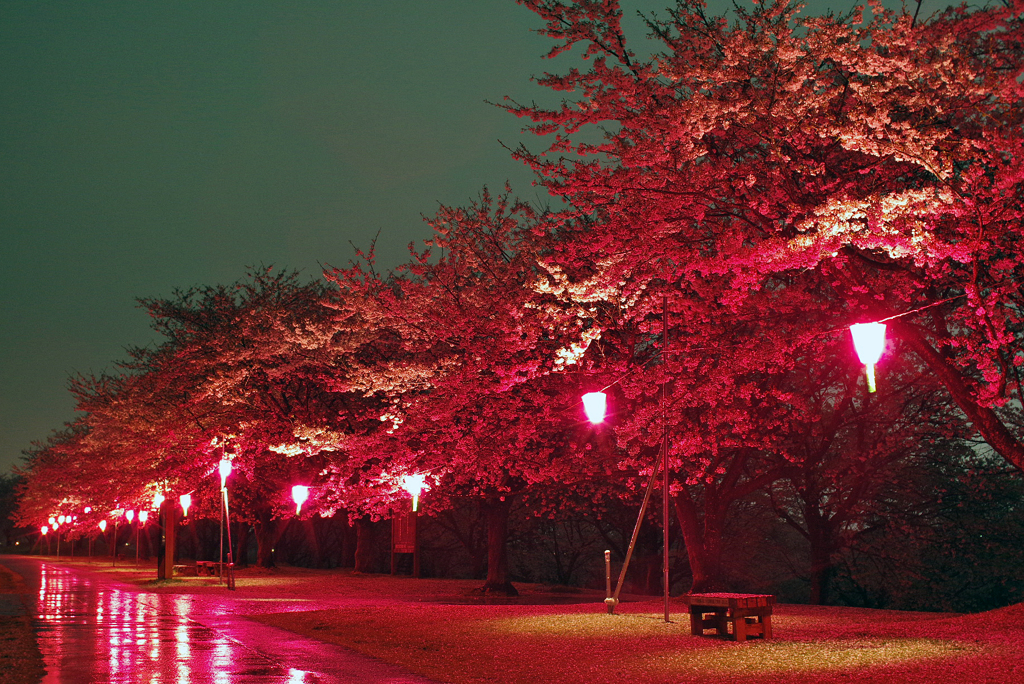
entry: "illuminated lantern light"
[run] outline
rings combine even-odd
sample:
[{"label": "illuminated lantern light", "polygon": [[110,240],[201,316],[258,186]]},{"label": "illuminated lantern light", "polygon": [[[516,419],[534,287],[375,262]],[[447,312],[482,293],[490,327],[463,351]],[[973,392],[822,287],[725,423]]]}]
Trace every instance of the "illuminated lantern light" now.
[{"label": "illuminated lantern light", "polygon": [[419,497],[423,490],[429,488],[425,483],[425,475],[421,474],[407,475],[403,477],[403,487],[412,497],[412,511],[417,512]]},{"label": "illuminated lantern light", "polygon": [[190,494],[184,494],[179,497],[179,501],[181,506],[183,510],[183,514],[187,517],[189,508],[192,502],[192,498]]},{"label": "illuminated lantern light", "polygon": [[607,399],[605,392],[590,392],[582,396],[585,414],[590,422],[594,424],[603,422],[606,413]]},{"label": "illuminated lantern light", "polygon": [[100,527],[101,532],[105,532],[105,530],[107,526],[107,522],[106,520],[102,520],[98,523],[99,529]]},{"label": "illuminated lantern light", "polygon": [[302,504],[309,498],[309,487],[304,485],[294,485],[292,488],[292,498],[296,505],[296,516],[300,513]]},{"label": "illuminated lantern light", "polygon": [[158,490],[154,496],[153,503],[153,509],[159,509],[162,504],[165,500],[165,496],[160,492]]},{"label": "illuminated lantern light", "polygon": [[866,368],[868,391],[872,393],[876,391],[874,369],[884,350],[886,325],[882,323],[865,323],[850,326],[855,348],[859,358]]},{"label": "illuminated lantern light", "polygon": [[133,510],[128,510],[126,511],[125,512],[125,517],[130,524],[133,520],[135,516],[135,511]]},{"label": "illuminated lantern light", "polygon": [[226,459],[222,459],[219,463],[218,468],[221,480],[221,489],[225,488],[226,484],[226,480],[232,471],[232,465],[230,461]]},{"label": "illuminated lantern light", "polygon": [[145,525],[148,519],[149,514],[148,510],[141,510],[138,515],[141,524]]},{"label": "illuminated lantern light", "polygon": [[57,524],[57,520],[54,516],[50,516],[48,520],[49,526],[53,526]]},{"label": "illuminated lantern light", "polygon": [[84,514],[88,514],[92,512],[92,510],[91,506],[86,506],[83,511]]},{"label": "illuminated lantern light", "polygon": [[57,519],[57,523],[62,525],[63,524],[67,521],[67,519],[65,515],[59,515]]},{"label": "illuminated lantern light", "polygon": [[42,535],[46,535],[47,534],[49,530],[48,526],[42,526],[40,529]]}]

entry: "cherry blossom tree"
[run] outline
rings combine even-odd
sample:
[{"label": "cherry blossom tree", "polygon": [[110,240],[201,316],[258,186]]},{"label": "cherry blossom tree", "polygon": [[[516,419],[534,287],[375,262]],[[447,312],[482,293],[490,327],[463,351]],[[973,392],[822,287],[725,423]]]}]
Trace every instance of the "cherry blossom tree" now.
[{"label": "cherry blossom tree", "polygon": [[[718,321],[736,317],[783,277],[813,278],[836,314],[822,331],[859,321],[889,319],[890,330],[929,367],[983,438],[1018,469],[1024,469],[1024,449],[1016,413],[1021,397],[1022,336],[1021,295],[1022,127],[1022,2],[1015,0],[981,9],[953,8],[926,19],[907,12],[890,12],[875,1],[847,16],[799,17],[797,5],[776,1],[736,10],[734,21],[707,15],[703,3],[687,0],[644,18],[657,50],[649,56],[640,54],[622,30],[619,3],[520,0],[545,20],[544,33],[556,41],[551,57],[576,48],[586,66],[539,78],[540,83],[567,96],[560,108],[507,104],[553,141],[539,153],[523,147],[516,154],[536,170],[547,190],[571,207],[561,215],[563,235],[576,238],[552,260],[574,287],[567,291],[571,302],[592,301],[609,288],[631,306],[623,316],[645,316],[656,304],[643,305],[653,282],[665,280],[669,289],[701,282],[711,286],[699,311],[712,335]],[[776,300],[793,312],[811,304],[781,289]],[[786,341],[785,348],[797,355],[805,337]],[[604,139],[594,143],[594,128],[604,130]]]},{"label": "cherry blossom tree", "polygon": [[[543,220],[529,206],[511,200],[508,192],[496,198],[485,192],[480,201],[464,208],[443,207],[430,222],[435,234],[423,253],[414,253],[411,263],[386,277],[375,273],[370,259],[329,275],[343,290],[362,293],[346,300],[362,309],[345,314],[367,322],[389,346],[386,353],[367,358],[366,391],[386,399],[391,408],[381,416],[388,429],[368,437],[380,446],[363,449],[389,455],[365,475],[370,484],[418,472],[430,474],[435,502],[448,497],[479,497],[488,522],[488,576],[484,591],[514,592],[507,575],[505,544],[508,511],[513,498],[547,480],[568,478],[573,457],[565,445],[567,410],[578,405],[579,385],[554,375],[580,359],[595,332],[551,293],[553,277],[539,259],[551,240]],[[351,491],[351,480],[333,491]],[[579,423],[577,411],[569,421]]]},{"label": "cherry blossom tree", "polygon": [[[378,428],[381,407],[352,387],[347,366],[369,331],[339,324],[329,303],[336,303],[337,294],[323,281],[300,282],[297,274],[267,269],[252,272],[249,278],[229,286],[203,287],[176,293],[169,299],[143,301],[158,329],[168,340],[170,354],[158,373],[164,384],[190,388],[183,407],[202,429],[203,437],[193,447],[203,471],[192,485],[213,491],[214,478],[205,477],[226,454],[233,462],[232,495],[238,519],[253,524],[257,539],[259,566],[272,565],[271,549],[279,532],[276,520],[295,509],[290,496],[292,484],[304,484],[319,492],[326,481],[326,465],[353,467],[361,452],[347,448],[352,437]],[[332,515],[335,509],[320,506],[325,497],[313,497],[306,509]]]}]

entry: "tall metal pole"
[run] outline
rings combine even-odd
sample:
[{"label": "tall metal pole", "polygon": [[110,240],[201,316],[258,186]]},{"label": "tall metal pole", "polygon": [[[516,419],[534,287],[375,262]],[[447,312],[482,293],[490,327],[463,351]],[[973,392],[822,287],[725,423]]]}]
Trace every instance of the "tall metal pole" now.
[{"label": "tall metal pole", "polygon": [[230,523],[230,517],[228,503],[228,495],[226,485],[223,489],[223,501],[225,514],[225,518],[227,530],[227,539],[228,545],[227,554],[228,558],[227,573],[227,587],[230,591],[235,589],[235,584],[233,572],[233,557],[231,536]]},{"label": "tall metal pole", "polygon": [[226,489],[224,485],[224,480],[222,479],[221,515],[220,518],[220,539],[219,550],[218,573],[218,582],[223,584],[223,555],[224,533],[224,515],[226,499]]},{"label": "tall metal pole", "polygon": [[670,521],[669,506],[670,497],[669,486],[669,443],[667,393],[668,383],[668,327],[669,323],[668,298],[666,292],[663,296],[663,371],[666,375],[662,385],[663,441],[662,445],[663,459],[663,582],[664,608],[664,622],[670,622],[669,596],[670,592],[670,580],[669,525]]}]

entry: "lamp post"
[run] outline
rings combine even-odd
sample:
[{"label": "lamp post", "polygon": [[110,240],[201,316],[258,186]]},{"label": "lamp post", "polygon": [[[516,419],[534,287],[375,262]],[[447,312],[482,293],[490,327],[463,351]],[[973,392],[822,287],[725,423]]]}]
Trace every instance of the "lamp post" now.
[{"label": "lamp post", "polygon": [[233,560],[228,495],[226,487],[227,476],[232,472],[232,465],[229,459],[223,458],[219,463],[218,468],[221,480],[222,506],[222,527],[220,557],[219,567],[222,581],[224,576],[223,569],[223,530],[226,525],[227,531],[227,541],[228,545],[227,554],[227,588],[234,591]]},{"label": "lamp post", "polygon": [[144,509],[139,511],[138,516],[138,523],[136,526],[136,569],[139,565],[140,543],[141,529],[147,524],[149,511]]},{"label": "lamp post", "polygon": [[[135,517],[135,510],[126,510],[124,515],[130,526],[131,526]],[[129,530],[129,541],[130,539],[130,534],[131,530]]]},{"label": "lamp post", "polygon": [[122,509],[116,509],[111,512],[114,523],[113,537],[111,545],[112,567],[116,567],[118,537],[118,527],[120,518],[123,513]]},{"label": "lamp post", "polygon": [[[91,560],[93,541],[93,536],[89,534],[88,539],[88,556]],[[83,514],[87,514],[91,513],[92,509],[90,506],[86,506],[83,510]]]},{"label": "lamp post", "polygon": [[[664,621],[670,623],[670,574],[669,527],[670,519],[669,506],[670,498],[669,475],[669,440],[667,399],[668,383],[667,378],[662,384],[661,404],[663,417],[662,458],[655,462],[645,491],[645,495],[623,564],[614,594],[606,597],[605,601],[609,614],[613,614],[631,557],[659,468],[659,460],[663,473],[662,487],[663,510],[663,593]],[[583,396],[584,409],[589,421],[595,424],[603,421],[606,410],[606,399],[603,392],[591,392]],[[669,320],[667,295],[663,295],[663,326],[662,345],[663,363],[667,364],[668,352],[668,328]]]},{"label": "lamp post", "polygon": [[886,324],[876,322],[871,323],[855,324],[850,326],[855,348],[859,358],[866,368],[868,392],[872,393],[876,392],[874,367],[879,360],[884,349]]},{"label": "lamp post", "polygon": [[103,519],[99,521],[98,526],[100,530],[101,534],[101,537],[105,537],[105,532],[107,525],[107,520]]},{"label": "lamp post", "polygon": [[[614,593],[610,592],[610,577],[608,583],[605,602],[609,614],[613,614],[619,601],[618,597],[621,591],[630,560],[636,544],[641,524],[644,517],[658,472],[660,460],[655,462],[650,478],[645,488],[645,492],[638,517],[622,564]],[[591,423],[596,424],[603,422],[606,408],[606,401],[605,397],[597,398],[593,395],[603,395],[602,392],[584,394],[584,410]],[[610,563],[610,552],[606,552],[606,563]],[[610,564],[605,571],[610,573]]]},{"label": "lamp post", "polygon": [[40,531],[43,538],[46,538],[46,542],[47,548],[46,555],[49,555],[49,538],[47,535],[49,530],[49,526],[43,525],[45,526],[41,526]]}]

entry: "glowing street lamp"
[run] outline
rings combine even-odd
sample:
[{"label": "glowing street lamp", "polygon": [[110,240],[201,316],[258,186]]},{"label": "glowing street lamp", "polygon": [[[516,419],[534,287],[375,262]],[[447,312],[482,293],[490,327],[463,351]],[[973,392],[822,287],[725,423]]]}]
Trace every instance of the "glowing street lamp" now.
[{"label": "glowing street lamp", "polygon": [[191,494],[183,494],[179,497],[179,501],[182,508],[184,517],[187,517],[189,507],[191,506],[192,500]]},{"label": "glowing street lamp", "polygon": [[159,509],[162,504],[165,500],[165,497],[161,491],[157,491],[154,496],[152,508]]},{"label": "glowing street lamp", "polygon": [[130,524],[134,519],[135,515],[135,511],[133,510],[127,510],[124,514],[126,519]]},{"label": "glowing street lamp", "polygon": [[606,413],[607,399],[605,392],[591,392],[583,395],[582,398],[585,413],[589,421],[594,424],[603,422]]},{"label": "glowing street lamp", "polygon": [[67,521],[67,519],[65,515],[61,515],[57,517],[57,522],[62,525]]},{"label": "glowing street lamp", "polygon": [[138,515],[140,524],[144,525],[148,522],[149,511],[147,510],[141,510]]},{"label": "glowing street lamp", "polygon": [[300,514],[302,504],[309,498],[309,487],[304,485],[294,485],[292,488],[292,498],[296,505],[296,515]]},{"label": "glowing street lamp", "polygon": [[224,489],[226,485],[226,480],[232,471],[232,465],[229,459],[224,458],[219,462],[218,469],[221,481],[221,488]]},{"label": "glowing street lamp", "polygon": [[863,323],[850,326],[855,348],[859,358],[866,368],[868,390],[871,394],[876,391],[874,367],[880,358],[884,349],[886,325],[882,323]]},{"label": "glowing street lamp", "polygon": [[99,521],[98,525],[99,529],[100,527],[101,533],[105,533],[105,531],[107,526],[107,522],[105,519]]},{"label": "glowing street lamp", "polygon": [[418,511],[418,505],[419,497],[423,490],[428,489],[425,483],[425,475],[421,474],[407,475],[403,477],[403,487],[412,497],[412,512]]}]

